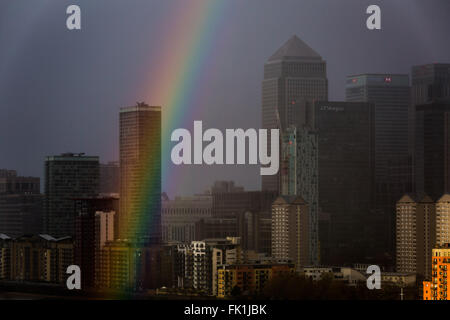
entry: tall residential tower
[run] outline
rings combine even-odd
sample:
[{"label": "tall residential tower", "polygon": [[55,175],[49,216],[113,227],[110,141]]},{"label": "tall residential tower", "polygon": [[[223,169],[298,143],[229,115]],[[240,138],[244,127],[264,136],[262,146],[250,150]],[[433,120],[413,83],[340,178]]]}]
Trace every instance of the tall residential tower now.
[{"label": "tall residential tower", "polygon": [[122,108],[120,112],[120,214],[119,223],[120,227],[119,234],[120,238],[155,243],[160,242],[161,236],[161,106],[149,106],[144,103],[139,103],[135,106]]}]

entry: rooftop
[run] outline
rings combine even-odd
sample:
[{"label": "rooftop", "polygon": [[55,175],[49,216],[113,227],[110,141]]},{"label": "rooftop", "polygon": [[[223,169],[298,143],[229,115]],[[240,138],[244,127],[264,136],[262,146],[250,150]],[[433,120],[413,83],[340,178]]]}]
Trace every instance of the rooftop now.
[{"label": "rooftop", "polygon": [[280,48],[267,60],[270,61],[285,60],[308,59],[320,60],[322,59],[320,55],[303,41],[295,35],[294,35]]},{"label": "rooftop", "polygon": [[137,105],[126,107],[124,107],[120,108],[120,113],[132,112],[141,111],[161,111],[161,106],[150,106],[147,104],[143,102],[139,102],[135,104]]}]

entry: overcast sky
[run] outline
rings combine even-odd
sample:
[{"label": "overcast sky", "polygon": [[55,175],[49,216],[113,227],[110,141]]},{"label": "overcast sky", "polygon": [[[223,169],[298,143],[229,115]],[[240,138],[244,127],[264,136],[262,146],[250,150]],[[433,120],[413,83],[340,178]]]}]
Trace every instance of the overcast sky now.
[{"label": "overcast sky", "polygon": [[[162,38],[171,33],[160,28],[176,8],[192,0],[77,0],[1,0],[0,5],[0,168],[17,169],[21,175],[43,176],[43,161],[45,156],[67,152],[84,152],[90,155],[99,155],[102,162],[118,160],[118,109],[144,100],[150,104],[162,104],[164,109],[164,102],[151,100],[155,95],[145,85],[149,75],[159,76],[155,60]],[[436,62],[450,62],[450,0],[393,0],[387,1],[363,0],[227,0],[227,4],[220,18],[223,23],[211,32],[216,33],[219,47],[208,56],[208,73],[207,82],[195,85],[204,91],[198,120],[203,120],[204,127],[229,128],[259,128],[261,120],[261,85],[264,63],[287,39],[296,34],[318,52],[327,62],[330,100],[344,100],[344,82],[346,75],[360,73],[409,73],[412,65]],[[259,168],[255,166],[207,167],[175,167],[163,165],[164,170],[175,170],[171,181],[163,181],[164,188],[170,195],[202,192],[216,179],[234,180],[248,189],[258,189],[260,185]],[[382,31],[370,31],[365,28],[366,9],[369,4],[379,4],[382,10]],[[66,7],[70,4],[79,4],[82,10],[82,30],[74,32],[66,30]]]}]

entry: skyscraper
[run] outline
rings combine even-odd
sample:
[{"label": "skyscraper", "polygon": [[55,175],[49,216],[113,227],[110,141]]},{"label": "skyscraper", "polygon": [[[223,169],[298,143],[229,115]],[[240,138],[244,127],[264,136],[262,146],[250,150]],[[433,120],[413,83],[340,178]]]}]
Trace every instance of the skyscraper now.
[{"label": "skyscraper", "polygon": [[106,164],[100,164],[100,194],[119,194],[119,179],[120,173],[119,166],[118,162],[109,162]]},{"label": "skyscraper", "polygon": [[[417,128],[422,126],[421,121],[423,121],[417,113],[418,112],[417,107],[420,105],[427,105],[432,106],[436,103],[450,103],[450,64],[435,63],[431,64],[412,66],[412,86],[411,90],[412,101],[410,111],[410,137],[412,154],[416,156],[413,160],[415,168],[417,171],[417,165],[416,161],[419,161],[419,165],[422,165],[421,159],[417,159],[417,152],[421,155],[422,142],[421,137],[417,137]],[[423,181],[417,174],[422,174],[417,172],[413,175],[416,193],[420,194],[423,193]],[[426,110],[426,107],[421,107],[420,112]],[[416,150],[416,144],[418,144],[419,150]],[[418,115],[420,119],[416,119]],[[441,192],[439,196],[443,193]]]},{"label": "skyscraper", "polygon": [[370,252],[365,252],[372,245],[366,241],[376,236],[374,232],[367,223],[372,203],[373,186],[374,118],[372,104],[360,102],[335,102],[325,101],[315,103],[313,112],[314,126],[318,136],[318,195],[320,211],[324,214],[329,216],[331,225],[328,243],[320,243],[321,248],[326,247],[331,248],[328,255],[321,255],[321,263],[338,265],[347,262],[360,263]]},{"label": "skyscraper", "polygon": [[346,100],[350,102],[368,102],[374,104],[374,129],[375,133],[374,148],[374,159],[375,204],[376,210],[370,223],[378,226],[377,233],[379,237],[378,241],[382,250],[379,254],[389,253],[392,257],[394,249],[395,219],[395,204],[403,194],[412,192],[412,159],[408,126],[410,119],[410,88],[408,75],[376,74],[361,74],[347,77],[346,90]]},{"label": "skyscraper", "polygon": [[45,199],[44,203],[45,211],[44,224],[46,233],[56,237],[67,236],[73,236],[75,232],[75,220],[76,214],[74,204],[74,198],[80,198],[97,197],[99,190],[99,158],[96,156],[86,156],[82,153],[80,154],[67,153],[57,156],[48,156],[45,161]]},{"label": "skyscraper", "polygon": [[386,180],[390,164],[396,163],[401,160],[408,157],[408,116],[410,101],[409,75],[371,74],[362,74],[364,75],[347,76],[346,95],[346,100],[350,102],[366,102],[373,103],[375,107],[374,111],[375,129],[375,173],[376,181],[381,182]]},{"label": "skyscraper", "polygon": [[405,195],[397,202],[396,215],[396,272],[411,272],[420,274],[428,279],[431,277],[431,260],[432,250],[435,245],[436,233],[436,218],[435,203],[430,197],[426,196],[418,200],[413,196],[409,195]]},{"label": "skyscraper", "polygon": [[[309,260],[308,264],[315,265],[319,263],[319,245],[318,241],[319,235],[318,225],[319,207],[319,182],[318,159],[319,152],[318,143],[318,137],[317,132],[313,130],[308,126],[303,126],[297,132],[296,141],[297,139],[297,157],[296,180],[296,192],[295,196],[298,196],[308,204],[308,217],[306,220],[309,226],[307,232],[309,251],[308,256]],[[306,232],[303,228],[300,232]]]},{"label": "skyscraper", "polygon": [[120,223],[119,234],[121,238],[156,243],[161,240],[161,106],[149,106],[144,103],[138,103],[136,106],[121,108],[120,113]]},{"label": "skyscraper", "polygon": [[[308,257],[312,260],[307,264],[317,264],[319,261],[318,237],[319,238],[318,222],[319,210],[319,184],[318,157],[319,153],[317,132],[312,129],[310,125],[292,125],[282,130],[281,143],[281,156],[280,189],[280,195],[285,196],[293,196],[300,195],[309,205],[309,231],[308,229],[310,252]],[[312,120],[312,106],[303,106],[298,107],[298,111],[304,111],[308,109]]]},{"label": "skyscraper", "polygon": [[415,123],[415,184],[417,194],[422,195],[426,193],[435,200],[443,194],[450,191],[450,102],[434,102],[416,106]]},{"label": "skyscraper", "polygon": [[423,104],[434,101],[450,100],[450,64],[434,63],[436,64],[430,64],[415,66],[412,69],[412,106]]},{"label": "skyscraper", "polygon": [[281,136],[280,165],[280,195],[293,195],[297,194],[297,165],[298,161],[297,134],[297,126],[290,126],[283,131]]},{"label": "skyscraper", "polygon": [[[308,113],[303,112],[304,108],[300,109],[302,105],[310,104],[315,100],[328,100],[328,82],[326,74],[326,63],[319,54],[296,36],[293,36],[279,49],[269,58],[264,67],[264,79],[262,85],[262,127],[266,129],[283,128],[288,128],[291,124],[299,127],[307,122]],[[262,189],[280,192],[280,174],[271,176],[262,176]]]},{"label": "skyscraper", "polygon": [[299,196],[281,196],[274,201],[272,208],[272,255],[275,260],[287,262],[290,261],[295,264],[297,268],[310,264],[309,227],[309,219],[308,204]]}]

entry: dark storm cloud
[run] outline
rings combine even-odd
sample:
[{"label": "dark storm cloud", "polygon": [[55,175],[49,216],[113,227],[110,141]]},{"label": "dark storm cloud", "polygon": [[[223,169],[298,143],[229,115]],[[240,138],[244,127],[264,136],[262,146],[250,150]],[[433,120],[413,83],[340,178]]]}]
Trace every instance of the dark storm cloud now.
[{"label": "dark storm cloud", "polygon": [[[158,28],[178,1],[110,0],[82,1],[2,0],[0,8],[0,167],[16,169],[22,174],[42,176],[44,155],[72,151],[101,156],[102,161],[118,159],[118,109],[143,99],[152,105],[151,92],[146,92],[141,83],[146,80],[163,33]],[[228,0],[229,6],[226,15],[224,46],[215,52],[203,99],[208,111],[201,114],[206,127],[229,128],[260,127],[261,82],[263,74],[263,65],[267,58],[291,36],[296,34],[327,59],[331,100],[344,99],[344,80],[346,75],[367,72],[409,73],[411,65],[434,62],[450,62],[450,44],[448,40],[450,5],[449,1],[398,0],[394,1],[328,0],[301,1],[297,0]],[[180,177],[180,183],[172,188],[171,193],[194,192],[202,191],[215,179],[233,179],[251,189],[259,188],[260,179],[258,167],[181,167],[175,169],[175,177]],[[69,32],[65,27],[65,8],[74,2],[82,7],[82,32]],[[365,10],[369,4],[379,4],[382,9],[382,31],[368,31],[365,27]]]}]

